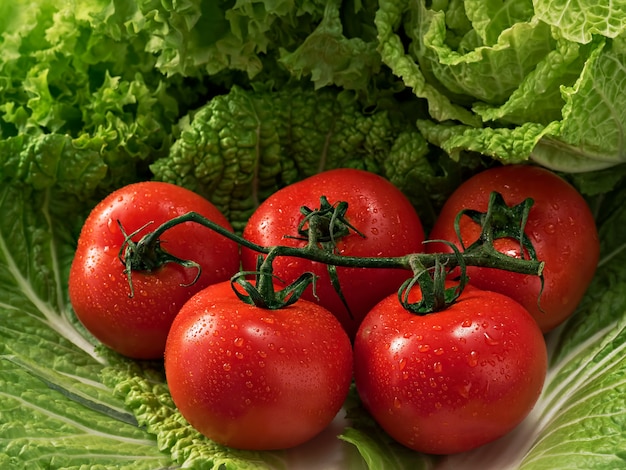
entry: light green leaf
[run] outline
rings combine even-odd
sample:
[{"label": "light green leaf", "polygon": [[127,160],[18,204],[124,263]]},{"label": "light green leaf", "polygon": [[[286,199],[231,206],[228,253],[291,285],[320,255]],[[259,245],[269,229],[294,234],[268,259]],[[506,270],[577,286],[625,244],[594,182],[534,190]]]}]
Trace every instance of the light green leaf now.
[{"label": "light green leaf", "polygon": [[[354,167],[384,174],[384,164],[399,133],[411,127],[410,123],[399,128],[386,110],[364,115],[352,93],[323,89],[316,91],[309,88],[291,86],[272,91],[247,91],[237,87],[232,88],[228,94],[217,96],[182,122],[180,138],[172,145],[169,156],[156,161],[151,167],[156,179],[178,184],[200,193],[216,204],[231,221],[236,229],[242,229],[251,213],[268,195],[287,184],[327,169],[342,167]],[[421,159],[428,150],[422,138],[417,136],[423,144],[412,154],[405,153],[402,157],[407,163]]]},{"label": "light green leaf", "polygon": [[417,124],[420,131],[428,141],[440,146],[455,160],[460,160],[462,152],[466,151],[477,152],[508,164],[524,162],[529,159],[531,153],[544,134],[548,133],[550,128],[530,122],[514,128],[494,128],[490,127],[480,128],[456,125],[437,124],[427,120],[419,120]]},{"label": "light green leaf", "polygon": [[606,46],[604,41],[599,41],[599,45],[595,48],[584,66],[577,82],[572,87],[563,87],[563,95],[566,102],[563,109],[563,119],[557,130],[551,133],[555,138],[546,138],[533,152],[533,159],[541,164],[558,170],[571,171],[590,171],[608,167],[625,161],[626,157],[626,109],[622,105],[623,95],[623,86],[626,81],[626,51],[617,47],[618,43],[613,43],[613,47]]},{"label": "light green leaf", "polygon": [[594,35],[602,35],[610,38],[614,38],[626,31],[626,4],[625,0],[590,2],[580,1],[574,2],[563,0],[551,0],[545,1],[533,0],[535,13],[540,20],[557,27],[565,38],[578,43],[589,43]]},{"label": "light green leaf", "polygon": [[81,197],[87,197],[94,193],[96,189],[107,176],[107,166],[99,152],[88,147],[80,148],[81,143],[66,135],[56,134],[44,134],[29,139],[21,135],[4,140],[0,140],[0,150],[5,156],[3,166],[0,171],[0,177],[6,180],[21,181],[26,183],[39,190],[50,188],[56,186],[67,193]]},{"label": "light green leaf", "polygon": [[454,103],[433,84],[429,82],[414,57],[406,53],[401,37],[397,32],[403,23],[403,18],[413,5],[409,5],[409,1],[397,0],[382,0],[380,4],[380,8],[376,14],[375,23],[379,32],[379,49],[383,61],[393,72],[397,76],[401,78],[406,86],[410,88],[417,97],[426,99],[428,103],[428,111],[433,118],[440,121],[456,120],[469,125],[480,125],[480,120],[465,108]]},{"label": "light green leaf", "polygon": [[363,90],[367,89],[373,77],[379,72],[381,65],[380,57],[376,51],[377,41],[365,41],[359,37],[347,38],[344,34],[343,26],[340,15],[340,2],[334,1],[327,4],[323,18],[316,29],[311,33],[297,49],[292,52],[282,50],[280,62],[285,65],[292,75],[298,78],[310,75],[316,88],[332,85],[337,85],[349,90]]},{"label": "light green leaf", "polygon": [[[5,217],[0,225],[0,289],[3,294],[0,303],[0,435],[1,461],[10,468],[79,468],[87,462],[106,468],[124,468],[151,469],[169,465],[169,457],[156,449],[154,438],[138,427],[136,419],[101,381],[99,375],[105,361],[96,351],[88,336],[81,334],[67,302],[65,282],[68,265],[73,249],[67,244],[73,224],[72,211],[81,206],[71,204],[72,198],[61,201],[55,199],[52,190],[33,191],[24,186],[3,184],[0,190],[0,209]],[[64,217],[66,224],[57,223],[60,216]]]},{"label": "light green leaf", "polygon": [[565,102],[561,92],[561,87],[568,85],[573,85],[580,75],[580,71],[589,53],[586,49],[575,43],[561,39],[556,42],[556,48],[549,52],[522,80],[518,88],[512,91],[504,104],[500,105],[492,105],[482,102],[475,103],[472,108],[481,117],[484,122],[495,121],[520,125],[532,121],[545,125],[551,122],[561,120]]},{"label": "light green leaf", "polygon": [[445,19],[446,13],[426,8],[422,0],[412,13],[410,22],[405,27],[412,40],[409,49],[416,61],[420,63],[424,73],[432,83],[436,83],[452,96],[458,95],[460,101],[466,100],[481,101],[494,104],[501,103],[518,87],[524,78],[554,47],[553,41],[549,27],[543,23],[535,21],[518,22],[500,31],[497,42],[492,45],[479,45],[470,51],[454,51],[446,42],[447,29]]},{"label": "light green leaf", "polygon": [[364,409],[361,404],[355,387],[352,386],[346,405],[348,418],[352,423],[338,436],[344,441],[354,445],[363,459],[368,469],[402,470],[426,470],[434,468],[434,460],[432,456],[417,453],[397,443],[382,429]]},{"label": "light green leaf", "polygon": [[472,25],[474,31],[480,38],[483,45],[488,46],[492,46],[497,43],[502,32],[507,30],[517,23],[523,23],[529,21],[534,14],[532,0],[519,0],[503,2],[499,0],[468,0],[463,2],[463,6],[466,14]]}]

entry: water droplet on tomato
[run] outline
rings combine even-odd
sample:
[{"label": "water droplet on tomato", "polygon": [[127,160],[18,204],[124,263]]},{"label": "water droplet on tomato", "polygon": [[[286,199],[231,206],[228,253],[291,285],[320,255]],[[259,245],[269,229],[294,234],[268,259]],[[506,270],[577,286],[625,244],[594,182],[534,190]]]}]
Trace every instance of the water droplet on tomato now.
[{"label": "water droplet on tomato", "polygon": [[549,223],[545,225],[544,229],[546,232],[547,233],[552,234],[556,232],[556,228],[555,224],[551,223]]},{"label": "water droplet on tomato", "polygon": [[471,367],[473,367],[477,366],[478,362],[478,353],[475,351],[471,351],[469,355],[468,361],[468,365]]},{"label": "water droplet on tomato", "polygon": [[432,328],[432,330],[437,331],[441,331],[443,329],[441,325],[433,325]]},{"label": "water droplet on tomato", "polygon": [[426,344],[420,344],[418,347],[418,351],[422,353],[428,352],[430,350],[430,346]]},{"label": "water droplet on tomato", "polygon": [[472,326],[472,321],[468,319],[465,319],[461,324],[461,325],[463,328],[467,328]]},{"label": "water droplet on tomato", "polygon": [[235,357],[238,359],[243,359],[244,356],[242,352],[238,351],[236,352],[235,353]]},{"label": "water droplet on tomato", "polygon": [[246,381],[245,384],[246,387],[250,389],[253,388],[254,385],[253,384],[251,381]]},{"label": "water droplet on tomato", "polygon": [[402,404],[399,398],[397,397],[398,396],[394,397],[394,404],[393,402],[394,408],[398,409],[402,407]]},{"label": "water droplet on tomato", "polygon": [[435,362],[433,365],[433,371],[436,373],[441,373],[443,369],[442,363],[440,362]]},{"label": "water droplet on tomato", "polygon": [[224,371],[230,371],[232,367],[230,363],[224,363],[223,366],[222,365]]},{"label": "water droplet on tomato", "polygon": [[242,347],[244,344],[244,339],[241,337],[236,337],[234,341],[234,345],[237,347]]},{"label": "water droplet on tomato", "polygon": [[493,346],[500,344],[500,342],[498,339],[494,338],[487,332],[485,332],[484,335],[484,339],[486,343],[487,344]]},{"label": "water droplet on tomato", "polygon": [[399,361],[399,370],[401,371],[405,368],[406,364],[406,358],[401,358]]},{"label": "water droplet on tomato", "polygon": [[445,351],[444,350],[443,348],[437,348],[433,351],[435,355],[439,356],[443,355]]}]

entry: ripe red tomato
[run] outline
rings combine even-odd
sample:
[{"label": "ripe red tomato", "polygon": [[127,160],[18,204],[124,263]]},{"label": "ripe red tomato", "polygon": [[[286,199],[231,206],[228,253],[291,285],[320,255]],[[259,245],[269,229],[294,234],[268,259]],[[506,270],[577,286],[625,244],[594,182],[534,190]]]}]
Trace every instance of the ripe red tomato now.
[{"label": "ripe red tomato", "polygon": [[[542,389],[547,367],[547,354],[543,336],[535,321],[521,305],[504,295],[467,286],[457,301],[445,310],[422,316],[412,314],[403,308],[395,294],[380,302],[365,318],[357,334],[354,345],[354,370],[356,387],[364,405],[384,430],[400,443],[417,451],[434,454],[449,454],[470,450],[498,438],[514,428],[532,409]],[[409,301],[416,301],[422,296],[416,286],[410,293]]]},{"label": "ripe red tomato", "polygon": [[126,186],[110,194],[93,209],[83,225],[69,276],[69,294],[71,303],[79,320],[101,342],[121,354],[138,359],[162,358],[166,339],[171,323],[181,307],[192,295],[210,284],[228,279],[239,270],[239,250],[237,244],[205,227],[188,222],[168,230],[161,238],[163,247],[171,254],[186,260],[193,260],[201,265],[202,273],[196,283],[190,285],[197,274],[197,270],[170,263],[153,272],[132,272],[134,296],[129,298],[130,291],[124,265],[117,259],[125,237],[116,221],[120,221],[126,233],[130,234],[151,222],[148,227],[132,238],[136,242],[144,234],[170,219],[190,211],[196,211],[217,223],[232,230],[228,221],[215,206],[200,196],[184,188],[162,182],[143,182]]},{"label": "ripe red tomato", "polygon": [[[544,332],[548,332],[560,324],[573,313],[593,277],[599,258],[599,241],[594,218],[586,202],[576,189],[556,174],[538,167],[526,165],[516,165],[493,168],[479,173],[461,185],[446,202],[428,238],[447,240],[460,245],[454,229],[454,220],[459,211],[468,208],[486,212],[491,192],[496,191],[502,194],[507,205],[515,205],[530,197],[534,200],[528,219],[525,230],[535,249],[538,259],[545,262],[544,276],[545,282],[539,306],[537,302],[541,288],[539,277],[488,268],[468,267],[469,282],[477,287],[502,293],[520,302],[533,316]],[[481,227],[467,217],[463,217],[460,222],[461,236],[466,247],[478,239]],[[498,251],[520,257],[519,242],[512,239],[498,239],[494,245]],[[448,247],[438,243],[428,243],[427,251],[451,251]]]},{"label": "ripe red tomato", "polygon": [[322,431],[338,413],[347,395],[352,376],[352,353],[350,341],[337,319],[326,309],[302,299],[287,307],[276,310],[265,309],[244,303],[236,296],[229,282],[211,285],[193,297],[184,305],[172,326],[165,349],[165,371],[172,398],[181,413],[194,428],[214,441],[231,447],[254,450],[285,449],[304,443]]},{"label": "ripe red tomato", "polygon": [[[337,241],[337,252],[346,256],[398,256],[423,251],[424,231],[418,215],[406,197],[386,179],[366,171],[345,168],[323,172],[281,189],[263,202],[250,218],[243,232],[245,238],[262,246],[284,245],[304,248],[306,240],[299,239],[297,229],[304,217],[300,211],[302,205],[312,209],[320,207],[320,196],[326,196],[331,205],[343,200],[349,204],[345,219],[363,234],[365,238],[353,231]],[[307,271],[312,272],[319,278],[316,285],[317,299],[309,288],[302,297],[320,304],[335,314],[351,337],[353,337],[363,316],[381,299],[398,288],[410,276],[410,272],[400,269],[374,269],[337,267],[337,273],[342,291],[352,314],[352,318],[332,286],[326,265],[308,260],[289,257],[279,257],[273,264],[274,274],[288,284]],[[255,270],[257,253],[243,247],[242,252],[242,265],[244,270]]]}]

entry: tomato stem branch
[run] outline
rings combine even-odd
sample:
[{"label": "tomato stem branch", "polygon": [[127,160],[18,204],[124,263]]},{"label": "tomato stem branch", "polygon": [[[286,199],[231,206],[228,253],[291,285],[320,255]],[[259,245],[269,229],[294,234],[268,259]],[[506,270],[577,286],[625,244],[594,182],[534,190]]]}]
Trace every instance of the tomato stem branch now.
[{"label": "tomato stem branch", "polygon": [[[465,273],[466,266],[489,267],[529,275],[539,276],[543,282],[544,263],[537,259],[532,245],[524,232],[527,215],[533,201],[529,199],[516,206],[507,207],[500,194],[493,193],[487,212],[464,210],[457,216],[456,225],[462,216],[468,216],[483,226],[479,239],[461,251],[449,242],[445,242],[452,249],[452,253],[428,253],[420,252],[394,257],[365,257],[345,256],[337,253],[335,241],[352,230],[364,236],[344,218],[348,204],[340,203],[333,206],[322,196],[320,210],[304,209],[305,221],[298,227],[299,239],[307,241],[304,246],[296,247],[284,245],[264,246],[252,242],[196,212],[190,212],[171,219],[134,242],[129,238],[141,232],[145,227],[128,236],[119,256],[125,266],[132,292],[131,270],[154,270],[160,258],[164,263],[176,262],[184,266],[197,268],[199,277],[201,267],[191,261],[181,260],[166,253],[160,246],[160,237],[169,229],[182,223],[196,223],[208,228],[248,249],[260,253],[254,286],[242,276],[235,276],[232,282],[240,284],[249,295],[248,299],[265,308],[279,308],[293,302],[315,278],[311,273],[305,273],[293,283],[281,291],[275,292],[272,262],[278,256],[295,257],[325,264],[334,272],[334,267],[383,268],[404,269],[412,272],[412,276],[403,288],[410,287],[416,283],[435,297],[426,304],[411,305],[403,302],[408,309],[417,313],[425,313],[423,309],[436,310],[454,301],[467,281]],[[494,239],[510,236],[519,240],[522,254],[520,258],[509,256],[496,250],[493,245]],[[451,290],[443,288],[446,273],[458,267],[461,273],[460,289]],[[336,278],[336,290],[341,294]],[[402,301],[402,288],[399,295]],[[245,300],[243,294],[237,294]]]},{"label": "tomato stem branch", "polygon": [[[364,257],[346,256],[323,250],[310,243],[302,247],[292,247],[284,245],[265,246],[254,243],[208,219],[197,212],[189,212],[169,220],[145,235],[135,244],[137,248],[146,245],[151,245],[167,230],[177,225],[188,222],[198,223],[234,241],[242,246],[261,254],[269,255],[273,258],[280,256],[290,256],[342,267],[385,268],[392,268],[412,270],[416,258],[426,269],[434,267],[437,260],[451,269],[460,265],[457,253],[416,253],[395,257]],[[529,275],[542,275],[544,263],[538,260],[514,258],[499,252],[490,245],[483,243],[476,243],[461,253],[466,266],[477,266],[503,269]]]}]

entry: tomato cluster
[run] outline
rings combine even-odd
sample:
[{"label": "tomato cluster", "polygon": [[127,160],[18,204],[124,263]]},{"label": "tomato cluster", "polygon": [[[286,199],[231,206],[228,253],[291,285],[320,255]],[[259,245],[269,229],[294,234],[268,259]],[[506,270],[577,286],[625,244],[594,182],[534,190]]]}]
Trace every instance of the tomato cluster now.
[{"label": "tomato cluster", "polygon": [[[114,192],[93,210],[82,229],[69,280],[69,296],[77,316],[94,337],[121,354],[138,359],[164,358],[166,376],[173,400],[188,422],[208,437],[224,445],[255,450],[289,448],[305,442],[323,430],[340,410],[353,380],[365,408],[388,434],[408,448],[427,453],[448,454],[472,449],[504,435],[523,420],[535,404],[542,389],[548,362],[543,334],[570,317],[592,278],[598,258],[598,239],[593,218],[583,198],[559,176],[541,168],[523,165],[488,169],[463,183],[446,203],[426,243],[420,218],[404,195],[384,178],[360,170],[340,169],[321,173],[278,191],[257,208],[240,238],[213,204],[180,187],[158,182],[137,183]],[[481,236],[481,226],[472,215],[485,212],[495,190],[510,207],[530,198],[534,203],[518,228],[532,245],[525,245],[519,237],[502,236],[495,239],[492,247],[511,258],[535,257],[544,263],[543,278],[476,265],[450,271],[441,292],[455,292],[454,298],[436,311],[417,314],[410,309],[429,295],[419,283],[406,283],[414,274],[393,264],[376,266],[376,261],[437,253],[461,253]],[[272,257],[271,247],[288,247],[290,255]],[[357,260],[343,265],[326,261],[339,258]],[[147,234],[167,225],[158,238]],[[331,258],[309,255],[323,251]]]}]

